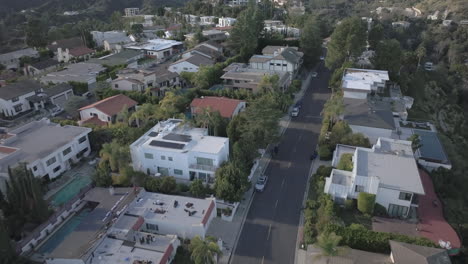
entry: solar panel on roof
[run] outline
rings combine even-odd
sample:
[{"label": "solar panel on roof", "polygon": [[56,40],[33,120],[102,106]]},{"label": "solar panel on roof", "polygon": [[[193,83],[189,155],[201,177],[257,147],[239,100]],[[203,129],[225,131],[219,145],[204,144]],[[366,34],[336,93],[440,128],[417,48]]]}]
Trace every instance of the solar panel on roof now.
[{"label": "solar panel on roof", "polygon": [[183,144],[169,142],[154,140],[152,141],[151,141],[149,145],[159,147],[175,149],[183,149],[185,145]]},{"label": "solar panel on roof", "polygon": [[152,131],[152,133],[151,131],[148,135],[151,137],[155,137],[158,136],[159,133],[157,132]]},{"label": "solar panel on roof", "polygon": [[186,135],[180,134],[171,133],[163,137],[163,139],[174,141],[186,142],[190,142],[191,141],[191,137],[190,135]]}]

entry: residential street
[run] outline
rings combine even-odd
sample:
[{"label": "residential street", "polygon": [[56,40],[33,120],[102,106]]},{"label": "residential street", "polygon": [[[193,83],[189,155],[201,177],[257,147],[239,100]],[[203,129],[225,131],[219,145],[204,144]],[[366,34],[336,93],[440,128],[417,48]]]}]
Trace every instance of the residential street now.
[{"label": "residential street", "polygon": [[293,117],[280,141],[278,155],[272,159],[265,172],[269,177],[268,183],[264,192],[256,194],[250,208],[231,263],[247,264],[252,263],[276,263],[281,264],[294,263],[298,227],[301,207],[311,162],[310,157],[316,146],[321,125],[321,119],[320,114],[324,104],[330,94],[328,83],[330,73],[323,65],[321,61],[317,69],[318,77],[311,80],[310,85],[307,89],[302,100],[302,107],[298,117]]}]

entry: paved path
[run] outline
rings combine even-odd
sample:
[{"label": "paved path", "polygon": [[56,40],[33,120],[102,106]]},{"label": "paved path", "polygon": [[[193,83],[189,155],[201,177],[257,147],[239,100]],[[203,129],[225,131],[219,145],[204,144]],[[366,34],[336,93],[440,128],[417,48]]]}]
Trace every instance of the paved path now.
[{"label": "paved path", "polygon": [[296,248],[296,242],[303,197],[311,165],[310,156],[316,147],[321,125],[320,114],[324,104],[329,97],[328,82],[331,73],[320,64],[318,71],[319,77],[311,80],[310,84],[304,95],[302,107],[299,116],[290,121],[281,139],[278,155],[272,159],[266,169],[266,173],[269,177],[269,181],[264,192],[256,195],[252,202],[231,262],[243,264],[256,263],[278,263],[283,264],[294,263]]}]

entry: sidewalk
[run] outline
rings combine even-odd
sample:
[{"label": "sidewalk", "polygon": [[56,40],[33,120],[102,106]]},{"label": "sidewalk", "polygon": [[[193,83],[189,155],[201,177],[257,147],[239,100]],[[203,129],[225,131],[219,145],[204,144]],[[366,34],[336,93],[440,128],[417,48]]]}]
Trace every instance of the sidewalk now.
[{"label": "sidewalk", "polygon": [[[308,263],[307,254],[307,249],[300,249],[300,243],[301,243],[303,239],[303,235],[304,217],[303,210],[301,210],[300,220],[298,230],[297,240],[296,243],[296,247],[295,264],[307,264],[311,262],[309,261]],[[313,174],[315,174],[315,173],[320,166],[331,166],[331,161],[322,161],[317,158],[312,162],[311,167],[309,173],[309,177],[307,181],[306,190],[304,194],[304,198],[302,204],[304,208],[307,200],[310,184],[309,184]]]},{"label": "sidewalk", "polygon": [[[207,231],[207,236],[212,236],[223,240],[223,254],[217,263],[224,264],[230,263],[232,259],[232,255],[235,251],[240,234],[255,193],[254,190],[253,185],[257,180],[259,176],[263,174],[270,161],[273,144],[270,144],[263,155],[258,160],[259,164],[253,175],[251,182],[252,182],[252,186],[244,195],[235,214],[232,222],[225,221],[218,217],[213,219]],[[291,118],[290,113],[294,104],[303,97],[303,96],[312,78],[309,71],[308,77],[303,81],[301,89],[295,96],[293,105],[291,105],[287,113],[279,120],[280,137],[284,133],[288,126]]]}]

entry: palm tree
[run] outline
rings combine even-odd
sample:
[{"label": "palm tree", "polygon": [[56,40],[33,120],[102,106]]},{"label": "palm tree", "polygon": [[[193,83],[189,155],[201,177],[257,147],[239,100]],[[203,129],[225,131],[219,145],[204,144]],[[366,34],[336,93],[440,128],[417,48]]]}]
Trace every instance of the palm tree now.
[{"label": "palm tree", "polygon": [[191,258],[195,264],[212,264],[216,263],[215,260],[215,256],[220,256],[222,253],[217,243],[210,239],[204,240],[199,237],[200,236],[195,236],[191,241],[189,247],[191,254]]},{"label": "palm tree", "polygon": [[420,45],[416,50],[416,54],[418,58],[418,62],[417,69],[419,69],[421,60],[426,54],[426,50],[424,46],[422,45]]},{"label": "palm tree", "polygon": [[129,118],[129,122],[132,123],[130,122],[136,121],[138,127],[140,127],[140,125],[143,125],[148,121],[156,118],[158,107],[158,105],[150,104],[149,102],[138,107],[138,109],[134,112],[133,112]]},{"label": "palm tree", "polygon": [[333,232],[329,233],[323,233],[318,236],[317,241],[314,246],[316,246],[322,250],[322,253],[315,256],[315,258],[319,259],[323,257],[326,258],[326,263],[329,263],[331,257],[342,255],[347,251],[347,249],[342,247],[338,247],[339,244],[342,238],[342,237],[337,235]]},{"label": "palm tree", "polygon": [[130,162],[130,159],[129,150],[127,146],[123,146],[119,144],[115,141],[110,142],[112,143],[106,143],[102,145],[102,148],[100,152],[101,162],[108,162],[110,167],[111,171],[116,171]]}]

